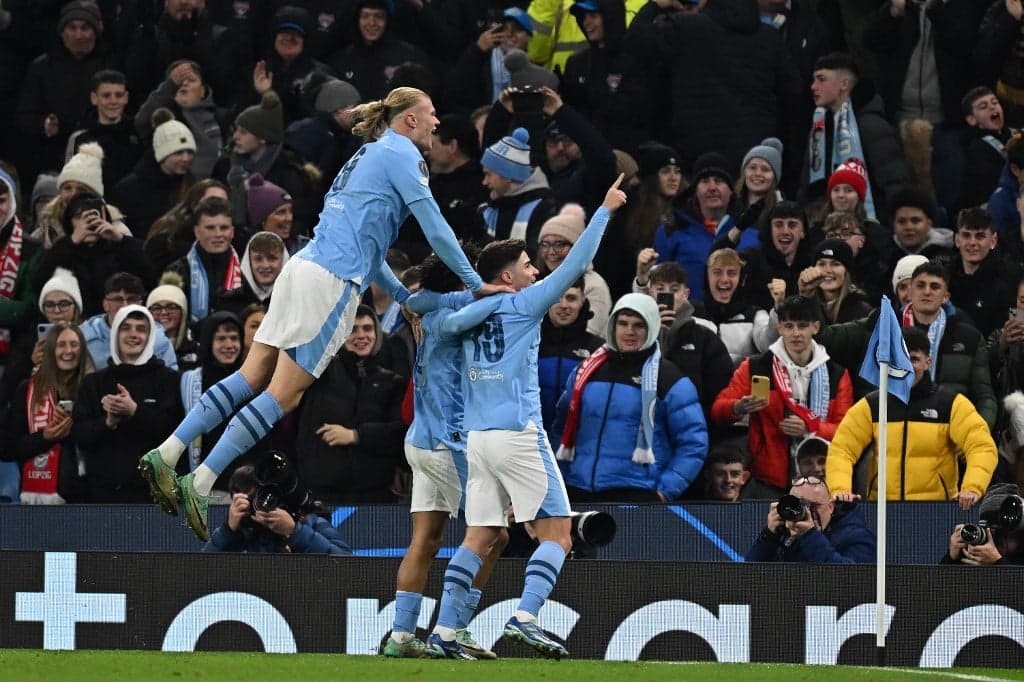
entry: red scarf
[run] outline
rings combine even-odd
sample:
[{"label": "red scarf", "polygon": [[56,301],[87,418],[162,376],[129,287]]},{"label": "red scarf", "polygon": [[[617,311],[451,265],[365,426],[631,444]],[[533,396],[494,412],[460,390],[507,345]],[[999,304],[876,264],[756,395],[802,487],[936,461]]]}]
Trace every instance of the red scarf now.
[{"label": "red scarf", "polygon": [[223,283],[223,288],[226,293],[238,289],[242,286],[242,271],[239,258],[237,253],[232,247],[228,265]]},{"label": "red scarf", "polygon": [[[21,256],[23,240],[23,232],[20,220],[15,216],[13,229],[0,257],[0,297],[10,299],[14,298],[17,279]],[[0,355],[7,355],[10,350],[10,343],[11,337],[10,330],[0,328]]]},{"label": "red scarf", "polygon": [[[793,391],[788,372],[785,366],[777,355],[773,355],[773,376],[777,390],[781,397],[785,407],[801,419],[812,434],[819,432],[822,417],[810,409],[793,401],[792,397]],[[807,392],[810,393],[810,387]]]},{"label": "red scarf", "polygon": [[607,346],[602,346],[581,362],[578,368],[574,382],[566,420],[560,443],[558,459],[572,461],[576,432],[578,425],[581,400],[583,389],[588,381],[607,360],[609,353]]},{"label": "red scarf", "polygon": [[[58,472],[61,449],[61,442],[55,442],[46,453],[40,454],[23,463],[21,489],[23,493],[31,493],[37,495],[58,495]],[[26,395],[26,409],[29,433],[41,432],[48,426],[55,410],[55,404],[52,392],[33,410],[33,400],[35,389],[35,378],[29,380]]]}]

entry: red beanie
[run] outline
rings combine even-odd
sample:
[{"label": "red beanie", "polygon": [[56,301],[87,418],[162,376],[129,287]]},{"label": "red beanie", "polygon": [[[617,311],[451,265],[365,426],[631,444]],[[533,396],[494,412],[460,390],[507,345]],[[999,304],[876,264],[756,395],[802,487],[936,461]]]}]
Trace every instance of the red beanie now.
[{"label": "red beanie", "polygon": [[861,201],[864,201],[867,193],[868,181],[866,169],[863,162],[859,159],[855,158],[850,158],[842,163],[829,177],[827,186],[830,194],[835,186],[839,184],[847,184],[851,186],[858,195]]}]

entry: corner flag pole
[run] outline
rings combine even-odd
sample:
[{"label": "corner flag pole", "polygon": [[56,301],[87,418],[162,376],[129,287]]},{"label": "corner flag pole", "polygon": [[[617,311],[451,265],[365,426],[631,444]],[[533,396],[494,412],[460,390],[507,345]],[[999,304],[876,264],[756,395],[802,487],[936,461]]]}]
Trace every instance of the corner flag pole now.
[{"label": "corner flag pole", "polygon": [[886,662],[885,650],[886,628],[886,542],[887,516],[886,512],[887,474],[887,422],[888,384],[889,362],[881,361],[879,373],[879,419],[878,450],[876,454],[878,465],[877,482],[876,527],[876,664],[883,667]]}]

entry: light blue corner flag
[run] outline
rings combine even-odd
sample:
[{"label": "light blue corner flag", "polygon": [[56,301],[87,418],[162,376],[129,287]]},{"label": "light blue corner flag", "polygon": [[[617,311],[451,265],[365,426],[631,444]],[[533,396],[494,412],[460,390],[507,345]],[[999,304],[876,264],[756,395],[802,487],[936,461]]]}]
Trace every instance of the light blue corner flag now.
[{"label": "light blue corner flag", "polygon": [[868,344],[860,371],[860,377],[876,386],[880,385],[880,366],[883,362],[888,363],[888,392],[905,403],[909,402],[910,391],[914,381],[914,370],[901,331],[901,327],[888,297],[882,296],[877,323]]}]

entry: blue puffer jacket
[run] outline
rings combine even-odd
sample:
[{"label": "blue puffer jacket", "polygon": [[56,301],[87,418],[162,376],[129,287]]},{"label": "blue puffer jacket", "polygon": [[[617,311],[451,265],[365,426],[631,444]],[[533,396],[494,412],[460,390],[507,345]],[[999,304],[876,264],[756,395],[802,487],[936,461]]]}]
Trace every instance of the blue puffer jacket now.
[{"label": "blue puffer jacket", "polygon": [[[726,215],[717,227],[717,234],[711,234],[697,215],[697,208],[689,210],[675,209],[676,224],[670,228],[663,224],[656,229],[653,246],[658,255],[658,263],[674,261],[680,264],[687,273],[691,290],[689,300],[694,301],[703,301],[705,296],[704,283],[706,262],[716,240],[728,233],[735,221],[731,215]],[[747,243],[753,243],[749,235],[745,235]]]},{"label": "blue puffer jacket", "polygon": [[[676,499],[693,483],[701,468],[708,449],[707,427],[696,389],[677,367],[663,357],[660,361],[654,416],[653,452],[655,464],[636,464],[632,459],[641,425],[641,379],[644,365],[655,350],[655,341],[636,352],[622,353],[614,349],[614,327],[616,315],[625,299],[640,297],[654,303],[646,294],[628,294],[616,306],[609,321],[610,355],[583,388],[573,462],[559,462],[567,486],[595,492],[619,488],[626,488],[659,492],[669,499]],[[571,399],[574,371],[558,404],[558,415],[552,430],[555,437],[551,445],[557,450]],[[657,330],[657,309],[654,305],[649,325]]]},{"label": "blue puffer jacket", "polygon": [[233,531],[224,523],[213,532],[210,540],[203,546],[202,551],[211,552],[281,553],[285,545],[294,553],[341,555],[351,555],[352,551],[329,521],[317,515],[311,515],[298,522],[292,535],[285,542],[279,543],[267,533],[256,533],[240,531]]},{"label": "blue puffer jacket", "polygon": [[[590,316],[588,303],[584,301],[584,306],[576,321],[566,327],[556,327],[546,315],[542,321],[540,345],[538,355],[538,368],[543,426],[548,433],[549,439],[553,436],[551,429],[556,415],[557,405],[569,376],[574,373],[580,362],[603,344],[602,338],[587,331],[587,324]],[[557,442],[552,440],[552,445],[557,447]]]},{"label": "blue puffer jacket", "polygon": [[842,516],[834,516],[824,532],[812,529],[787,547],[782,537],[763,531],[745,556],[745,562],[796,562],[833,564],[872,563],[875,559],[876,545],[874,536],[867,527],[860,511],[854,508]]},{"label": "blue puffer jacket", "polygon": [[995,227],[1000,234],[1016,230],[1020,224],[1020,217],[1016,204],[1020,188],[1019,184],[1006,165],[1001,174],[997,186],[987,202],[987,209],[992,216]]}]

